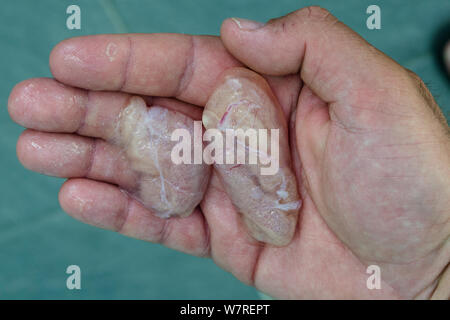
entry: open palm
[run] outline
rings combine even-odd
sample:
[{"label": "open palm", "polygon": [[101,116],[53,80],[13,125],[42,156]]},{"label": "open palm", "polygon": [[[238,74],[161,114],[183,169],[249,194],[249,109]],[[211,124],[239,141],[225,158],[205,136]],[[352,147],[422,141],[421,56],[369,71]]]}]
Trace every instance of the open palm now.
[{"label": "open palm", "polygon": [[[126,235],[162,244],[192,254],[212,257],[217,264],[232,273],[239,279],[278,298],[348,298],[428,296],[435,286],[437,277],[449,260],[449,189],[443,176],[448,177],[449,144],[441,127],[432,126],[438,121],[431,108],[433,101],[420,94],[419,82],[405,70],[354,36],[372,52],[372,59],[382,67],[380,72],[365,69],[367,57],[345,46],[338,55],[325,57],[336,43],[319,37],[303,39],[310,44],[307,52],[301,40],[288,42],[298,19],[308,19],[311,23],[329,24],[329,28],[345,28],[319,10],[296,13],[271,23],[267,33],[255,38],[254,31],[240,30],[233,21],[227,20],[222,27],[222,41],[216,37],[159,34],[149,35],[107,35],[70,39],[59,44],[51,54],[50,65],[56,79],[31,79],[18,84],[10,95],[9,110],[14,121],[28,128],[20,138],[17,147],[19,159],[26,167],[42,173],[70,179],[62,187],[59,197],[63,209],[74,217],[92,225],[117,231]],[[279,248],[260,244],[251,239],[226,194],[217,175],[213,174],[200,208],[187,218],[159,219],[122,191],[132,189],[138,179],[128,167],[126,156],[107,138],[131,93],[143,96],[149,105],[159,105],[178,110],[198,119],[219,75],[226,69],[241,64],[235,57],[254,70],[264,73],[281,104],[290,123],[291,149],[303,201],[297,232],[289,246]],[[369,290],[366,285],[368,275],[366,269],[368,264],[376,264],[382,269],[382,286],[380,290]],[[291,23],[291,29],[279,26],[283,23]],[[263,48],[266,59],[257,54]],[[448,194],[437,198],[442,189]]]}]

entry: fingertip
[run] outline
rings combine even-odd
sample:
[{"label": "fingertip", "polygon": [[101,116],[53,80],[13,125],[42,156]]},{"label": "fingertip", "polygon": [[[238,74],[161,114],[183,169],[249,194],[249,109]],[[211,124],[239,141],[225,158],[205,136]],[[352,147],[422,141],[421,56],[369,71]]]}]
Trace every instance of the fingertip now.
[{"label": "fingertip", "polygon": [[240,22],[235,18],[227,18],[222,24],[220,32],[220,36],[223,43],[227,50],[237,59],[243,63],[248,67],[256,71],[261,72],[259,68],[260,63],[259,61],[261,58],[253,54],[254,48],[254,39],[248,39],[250,31],[248,30],[244,30],[239,27]]},{"label": "fingertip", "polygon": [[8,111],[10,116],[13,121],[22,126],[27,127],[27,120],[29,117],[30,108],[31,110],[39,100],[41,93],[46,90],[44,85],[49,81],[54,81],[47,78],[32,78],[20,82],[13,87],[9,96],[8,101]]},{"label": "fingertip", "polygon": [[48,133],[27,129],[19,137],[16,147],[17,156],[21,164],[27,169],[50,176],[62,177],[81,176],[85,175],[89,168],[90,162],[89,160],[92,154],[92,144],[89,138],[73,135]]},{"label": "fingertip", "polygon": [[117,231],[123,223],[124,215],[126,213],[128,200],[124,193],[114,186],[106,183],[80,178],[68,179],[61,187],[58,197],[61,207],[68,215],[83,222],[100,228]]},{"label": "fingertip", "polygon": [[80,178],[72,178],[66,180],[62,185],[59,191],[58,196],[58,200],[63,211],[70,216],[75,219],[83,222],[88,223],[83,215],[83,211],[88,208],[89,203],[90,203],[89,199],[81,199],[80,186],[84,180]]},{"label": "fingertip", "polygon": [[[58,200],[60,204],[62,209],[68,214],[73,217],[79,219],[79,215],[83,212],[80,212],[81,207],[77,203],[82,195],[81,187],[84,179],[80,178],[70,178],[65,181],[62,185],[59,191],[58,196]],[[88,202],[88,199],[85,199],[85,202]]]},{"label": "fingertip", "polygon": [[293,61],[300,53],[291,48],[297,45],[287,34],[284,30],[280,30],[274,23],[264,24],[246,19],[230,18],[224,21],[221,27],[221,39],[228,51],[247,66],[257,72],[268,75],[279,76],[290,74],[296,72],[299,66],[293,66]]},{"label": "fingertip", "polygon": [[240,30],[238,26],[236,20],[237,22],[236,18],[228,18],[223,21],[220,29],[220,33],[221,37],[225,38],[225,39],[229,37],[229,36],[236,35]]},{"label": "fingertip", "polygon": [[227,19],[223,21],[221,28],[221,33],[230,31],[233,32],[240,33],[248,31],[255,31],[265,26],[265,24],[257,21],[246,19],[233,17]]},{"label": "fingertip", "polygon": [[18,139],[16,146],[16,154],[19,161],[26,169],[32,170],[32,169],[29,165],[29,159],[27,150],[29,145],[29,138],[33,131],[34,130],[25,129],[21,134]]},{"label": "fingertip", "polygon": [[63,54],[62,50],[63,51],[65,44],[68,40],[67,39],[60,42],[54,46],[50,53],[49,58],[49,65],[50,71],[55,78],[57,78],[59,61],[62,60],[61,57]]},{"label": "fingertip", "polygon": [[62,82],[70,83],[69,74],[72,68],[76,67],[76,64],[81,64],[83,61],[81,56],[82,54],[79,49],[83,49],[81,37],[75,37],[73,38],[65,39],[60,42],[51,50],[49,58],[49,64],[50,70],[55,79],[57,79]]},{"label": "fingertip", "polygon": [[15,86],[12,90],[8,100],[8,111],[12,120],[23,127],[39,130],[54,132],[72,132],[77,129],[82,119],[84,113],[85,93],[84,91],[66,86],[50,78],[33,78],[21,82]]},{"label": "fingertip", "polygon": [[65,180],[60,189],[58,193],[58,200],[62,209],[67,213],[68,211],[66,205],[67,204],[66,199],[70,194],[70,189],[71,185],[76,178],[74,179],[69,179]]},{"label": "fingertip", "polygon": [[32,80],[33,79],[29,79],[24,81],[20,82],[14,86],[8,98],[7,106],[8,112],[12,120],[17,123],[20,124],[20,115],[23,114],[21,99],[22,101],[22,94],[25,88],[29,85]]},{"label": "fingertip", "polygon": [[127,62],[129,53],[129,42],[127,36],[121,35],[94,35],[88,36],[76,37],[64,40],[57,44],[50,53],[49,61],[50,69],[54,77],[63,83],[82,88],[97,90],[104,90],[114,88],[119,89],[123,81],[124,69]]},{"label": "fingertip", "polygon": [[223,43],[227,50],[231,52],[233,56],[240,60],[241,58],[239,55],[239,50],[237,50],[239,47],[241,42],[240,40],[241,38],[240,33],[241,33],[239,28],[234,20],[236,18],[229,18],[224,20],[221,26],[220,31],[220,36]]},{"label": "fingertip", "polygon": [[29,170],[34,171],[40,173],[46,174],[48,173],[43,171],[40,165],[43,162],[47,162],[40,155],[39,150],[45,149],[41,141],[40,143],[40,132],[31,129],[27,129],[22,132],[17,141],[16,148],[16,154],[19,161],[23,167]]}]

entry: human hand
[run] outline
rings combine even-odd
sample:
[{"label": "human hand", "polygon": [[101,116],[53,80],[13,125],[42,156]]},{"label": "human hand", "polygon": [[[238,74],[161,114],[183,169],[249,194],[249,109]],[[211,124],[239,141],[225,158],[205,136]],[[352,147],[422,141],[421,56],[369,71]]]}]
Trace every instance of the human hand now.
[{"label": "human hand", "polygon": [[[191,104],[203,107],[221,71],[240,64],[225,51],[219,39],[212,37],[193,37],[176,35],[102,36],[73,39],[61,43],[52,54],[50,63],[55,78],[67,86],[48,79],[33,79],[18,85],[11,94],[9,106],[12,118],[29,129],[18,141],[19,160],[32,170],[71,179],[63,185],[60,194],[61,205],[71,215],[88,223],[150,241],[157,241],[188,253],[211,256],[218,264],[244,281],[271,295],[281,298],[301,298],[428,297],[436,286],[438,277],[449,261],[449,143],[446,125],[431,96],[418,78],[369,45],[323,10],[307,7],[253,31],[240,30],[233,20],[226,20],[222,27],[222,40],[229,52],[247,66],[263,74],[272,74],[267,78],[287,116],[295,113],[291,134],[294,156],[303,202],[297,233],[290,245],[282,248],[259,245],[247,236],[217,176],[213,176],[200,209],[188,218],[163,220],[155,217],[111,183],[121,186],[132,179],[121,165],[115,149],[100,139],[106,127],[113,125],[114,114],[128,97],[125,93],[89,92],[71,86],[92,90],[120,91],[149,96],[164,96],[173,98],[145,98],[150,103],[186,110],[195,117],[202,111]],[[382,290],[366,289],[366,267],[369,263],[381,266]],[[115,44],[114,53],[107,50],[109,42]]]},{"label": "human hand", "polygon": [[402,297],[428,296],[434,288],[433,283],[450,260],[449,226],[450,206],[449,132],[445,119],[424,84],[416,75],[400,66],[370,45],[324,10],[316,8],[307,8],[270,22],[266,26],[254,25],[250,22],[227,20],[222,27],[221,38],[229,52],[250,68],[261,73],[280,76],[299,72],[303,85],[298,96],[295,127],[301,167],[300,172],[304,205],[300,225],[300,235],[311,232],[307,228],[309,216],[320,216],[340,241],[338,247],[343,244],[365,265],[374,263],[381,267],[383,280]]}]

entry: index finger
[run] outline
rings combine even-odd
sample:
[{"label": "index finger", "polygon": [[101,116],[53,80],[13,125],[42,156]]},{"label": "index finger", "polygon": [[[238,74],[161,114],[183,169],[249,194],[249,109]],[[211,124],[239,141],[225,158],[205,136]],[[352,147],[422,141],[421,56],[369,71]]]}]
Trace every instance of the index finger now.
[{"label": "index finger", "polygon": [[195,36],[180,34],[115,34],[113,35],[98,35],[78,37],[65,40],[59,43],[52,51],[50,58],[50,65],[51,71],[56,79],[66,84],[91,90],[121,91],[136,94],[169,97],[174,97],[193,104],[204,105],[211,91],[216,79],[224,69],[240,65],[225,49],[217,36]]}]

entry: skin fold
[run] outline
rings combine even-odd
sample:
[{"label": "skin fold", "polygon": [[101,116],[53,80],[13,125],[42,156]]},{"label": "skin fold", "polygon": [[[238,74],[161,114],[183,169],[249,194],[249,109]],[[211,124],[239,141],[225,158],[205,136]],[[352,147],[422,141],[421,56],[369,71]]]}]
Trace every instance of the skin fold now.
[{"label": "skin fold", "polygon": [[[238,144],[245,145],[247,158],[244,164],[226,163],[224,159],[222,164],[215,163],[215,167],[222,180],[227,193],[238,212],[242,214],[243,219],[251,235],[257,240],[279,246],[287,245],[292,239],[295,229],[298,213],[301,203],[297,190],[296,179],[292,169],[288,142],[287,125],[281,107],[266,81],[259,75],[245,68],[232,68],[223,73],[205,107],[202,120],[206,129],[218,129],[225,137],[226,129],[256,129],[267,129],[270,136],[270,129],[279,129],[279,138],[275,142],[280,145],[278,149],[274,149],[270,142],[271,138],[267,138],[267,155],[259,145],[256,149],[246,142],[245,136],[237,137],[233,147],[227,144],[224,156],[231,152],[235,153],[236,160]],[[264,166],[259,158],[264,157],[276,157],[279,161],[279,168],[273,173],[263,174],[261,170]],[[249,163],[250,153],[256,153],[258,160],[255,164]]]}]

